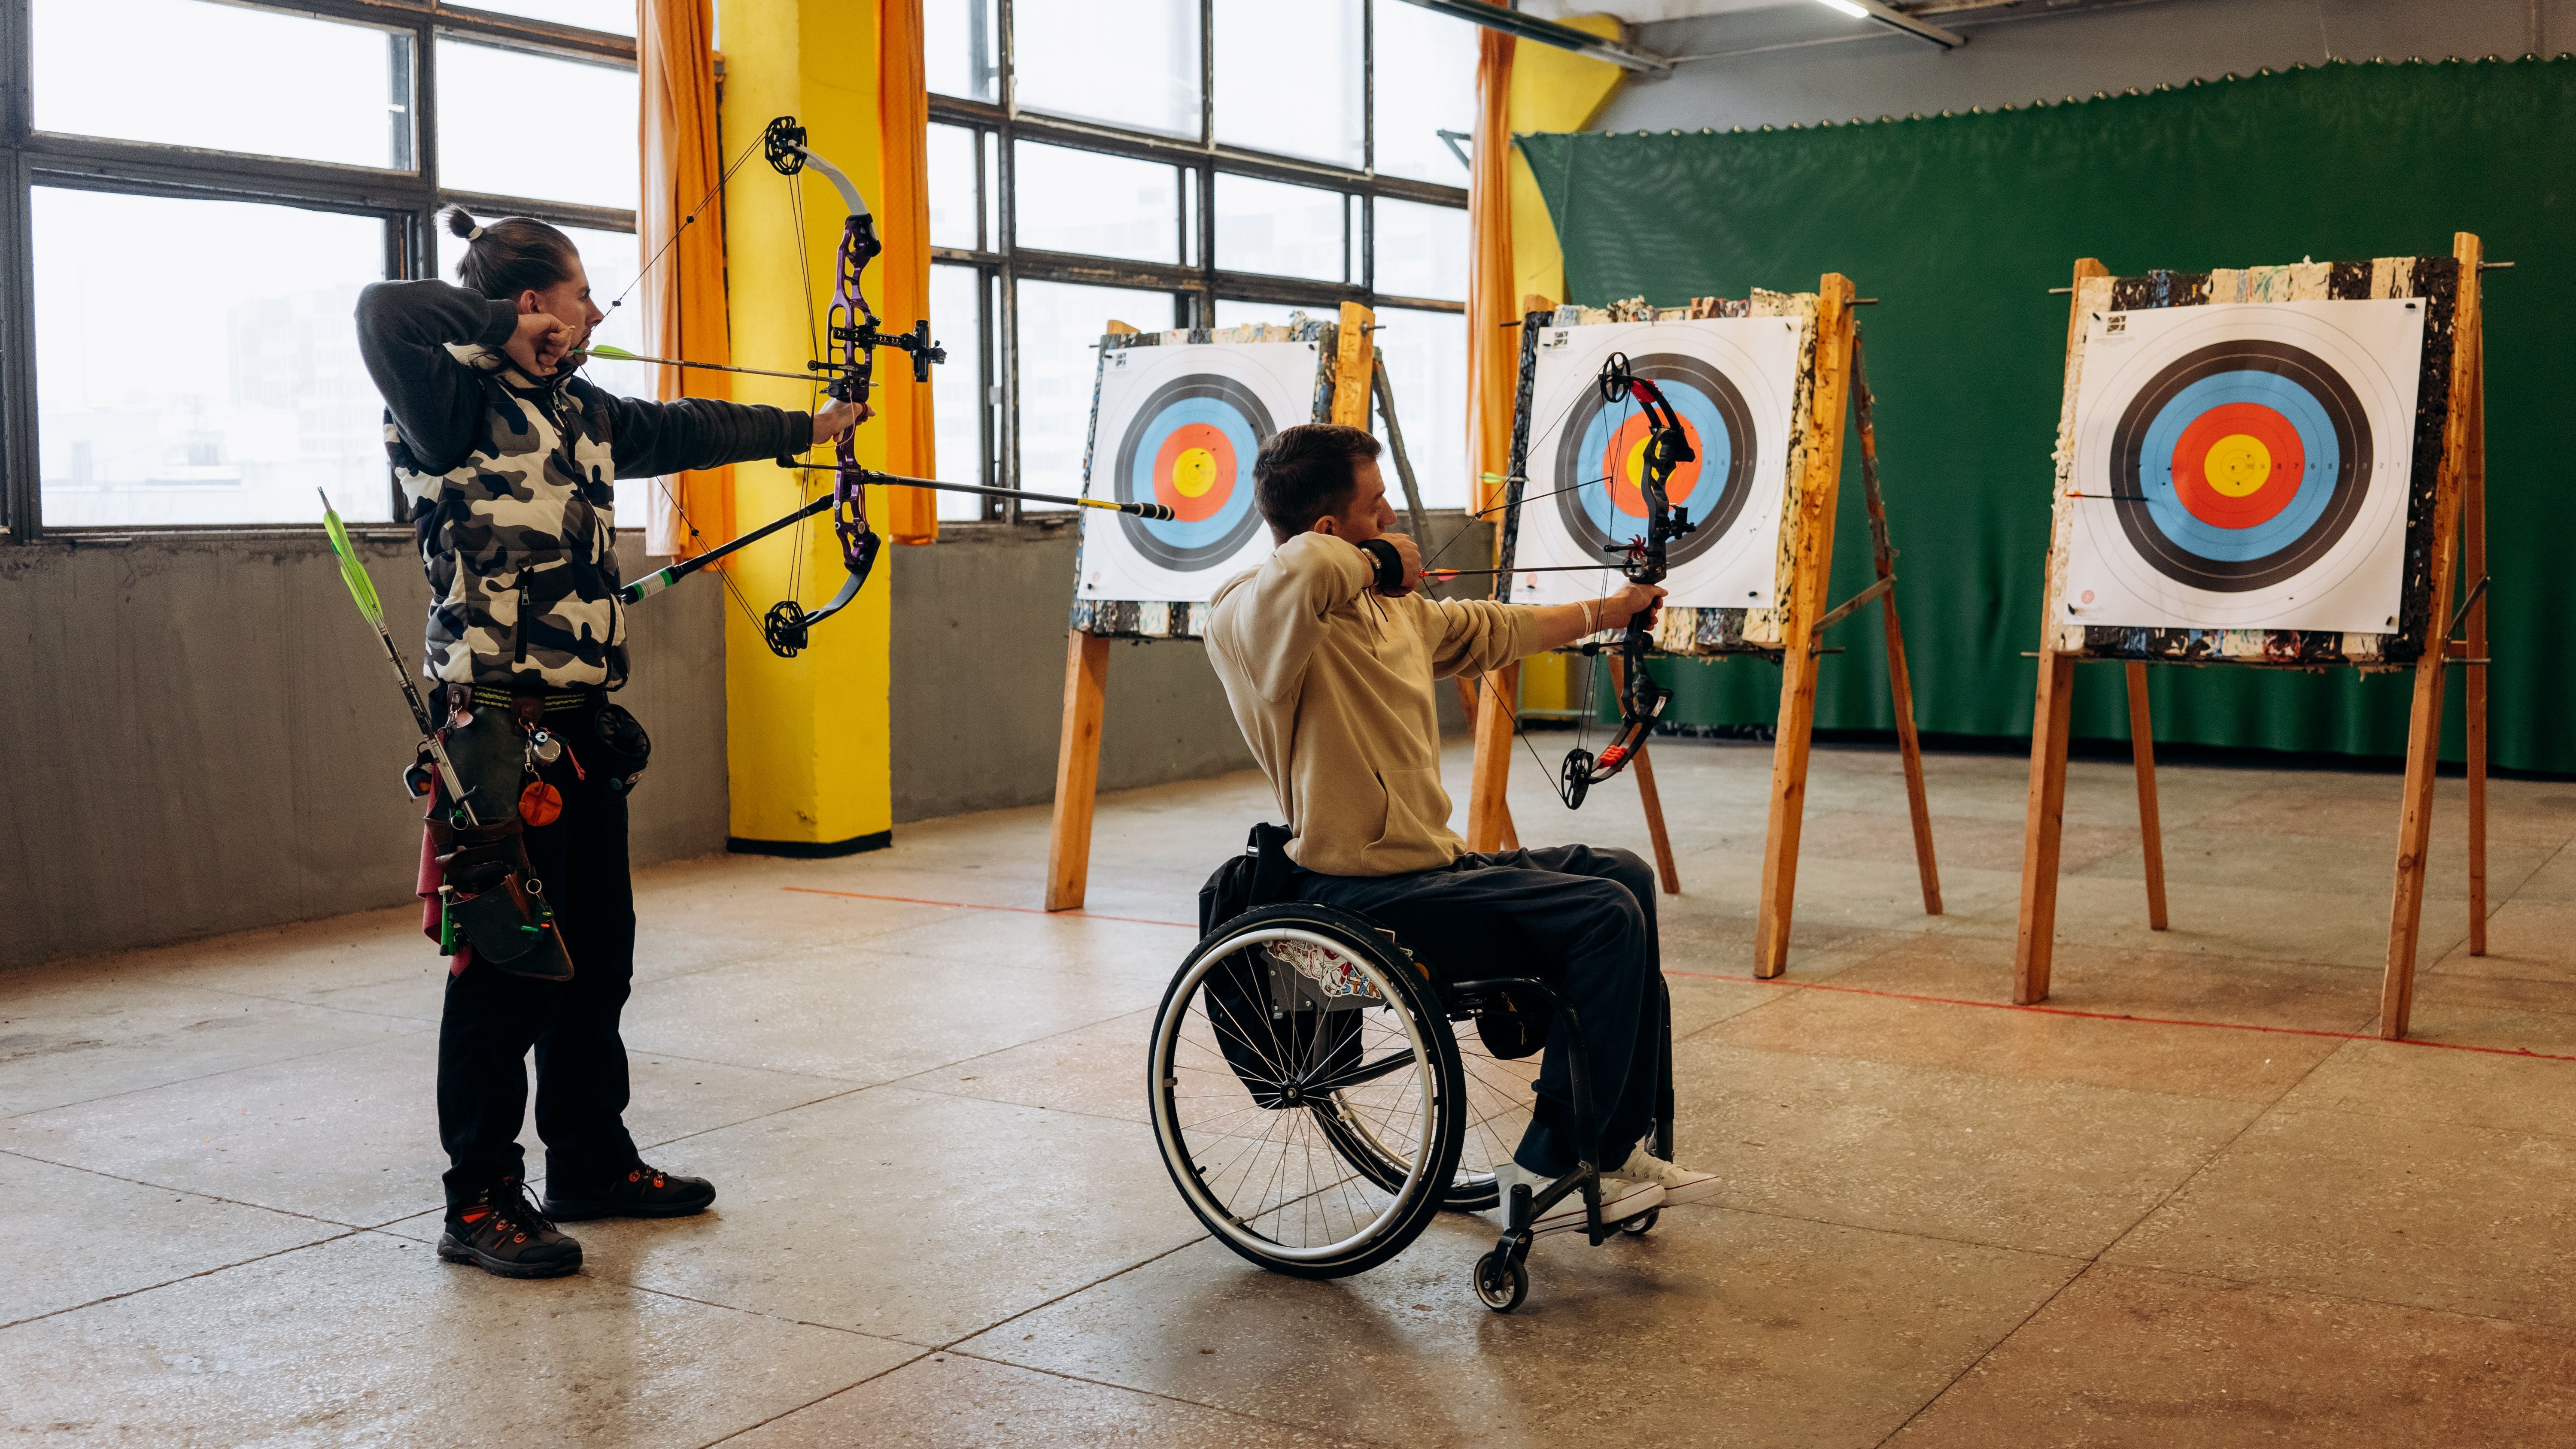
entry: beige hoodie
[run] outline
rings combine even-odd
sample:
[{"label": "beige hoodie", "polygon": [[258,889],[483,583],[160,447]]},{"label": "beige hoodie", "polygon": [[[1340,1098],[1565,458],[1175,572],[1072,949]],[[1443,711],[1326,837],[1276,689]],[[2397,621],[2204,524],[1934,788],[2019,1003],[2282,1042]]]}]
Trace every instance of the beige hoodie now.
[{"label": "beige hoodie", "polygon": [[1389,599],[1374,593],[1375,559],[1345,539],[1309,532],[1289,540],[1260,568],[1229,580],[1215,592],[1207,638],[1209,655],[1240,725],[1297,837],[1288,852],[1301,866],[1329,875],[1382,876],[1444,867],[1466,851],[1464,841],[1447,826],[1452,804],[1441,783],[1435,679],[1487,673],[1537,649],[1537,623],[1532,608],[1481,601],[1432,601],[1417,595]]}]

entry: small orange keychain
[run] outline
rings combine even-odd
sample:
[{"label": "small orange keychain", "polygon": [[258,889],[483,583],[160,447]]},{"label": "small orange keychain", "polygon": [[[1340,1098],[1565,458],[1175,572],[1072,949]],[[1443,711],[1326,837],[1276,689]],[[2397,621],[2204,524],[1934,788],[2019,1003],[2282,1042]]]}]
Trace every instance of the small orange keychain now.
[{"label": "small orange keychain", "polygon": [[529,783],[523,790],[518,803],[518,811],[525,825],[534,828],[550,825],[560,817],[564,805],[559,789],[544,781],[538,780]]}]

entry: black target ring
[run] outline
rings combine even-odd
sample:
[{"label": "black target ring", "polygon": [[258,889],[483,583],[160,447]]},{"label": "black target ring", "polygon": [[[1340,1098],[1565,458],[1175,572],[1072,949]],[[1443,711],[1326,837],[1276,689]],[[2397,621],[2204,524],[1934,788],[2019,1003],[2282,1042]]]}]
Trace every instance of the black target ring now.
[{"label": "black target ring", "polygon": [[[1713,549],[1736,522],[1750,500],[1759,446],[1750,409],[1733,381],[1712,363],[1690,355],[1666,353],[1631,358],[1631,373],[1666,387],[1667,395],[1685,420],[1703,423],[1692,415],[1701,410],[1672,395],[1676,384],[1696,391],[1713,407],[1728,455],[1722,478],[1711,480],[1705,466],[1688,500],[1674,500],[1690,512],[1694,529],[1669,548],[1669,567],[1679,568]],[[1588,455],[1587,438],[1595,421],[1610,404],[1596,388],[1585,387],[1559,436],[1552,488],[1558,515],[1579,549],[1608,563],[1614,553],[1624,553],[1630,539],[1607,535],[1594,518],[1585,498],[1596,488],[1606,491],[1611,482]],[[1702,438],[1695,449],[1706,460],[1712,440]],[[1712,480],[1718,485],[1713,506],[1705,506]]]},{"label": "black target ring", "polygon": [[[2110,455],[2111,490],[2121,528],[2138,555],[2160,574],[2187,587],[2237,594],[2275,586],[2315,566],[2349,531],[2364,505],[2373,463],[2372,433],[2360,399],[2340,372],[2304,348],[2272,340],[2236,339],[2199,348],[2164,366],[2130,400],[2113,432]],[[2336,444],[2336,466],[2325,505],[2315,520],[2288,544],[2258,557],[2238,560],[2219,558],[2182,546],[2157,522],[2148,489],[2147,439],[2158,419],[2182,392],[2204,379],[2244,372],[2273,374],[2303,390],[2325,417]]]},{"label": "black target ring", "polygon": [[[1156,388],[1132,414],[1117,447],[1111,478],[1112,495],[1120,502],[1165,502],[1149,493],[1140,496],[1135,486],[1135,463],[1141,445],[1170,407],[1194,400],[1210,401],[1236,411],[1253,435],[1255,449],[1277,431],[1261,399],[1245,384],[1228,376],[1200,373],[1177,378]],[[1155,524],[1128,514],[1117,516],[1126,538],[1143,558],[1166,569],[1189,571],[1205,568],[1235,556],[1263,521],[1251,497],[1250,458],[1241,461],[1242,474],[1232,485],[1242,494],[1237,518],[1215,539],[1187,545],[1176,544],[1157,534]]]}]

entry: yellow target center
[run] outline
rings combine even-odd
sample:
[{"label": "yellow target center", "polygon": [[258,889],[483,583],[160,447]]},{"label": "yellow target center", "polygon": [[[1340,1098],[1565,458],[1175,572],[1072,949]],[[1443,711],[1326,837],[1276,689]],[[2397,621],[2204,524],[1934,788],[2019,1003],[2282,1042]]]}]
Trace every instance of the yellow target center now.
[{"label": "yellow target center", "polygon": [[2227,497],[2244,497],[2260,489],[2269,478],[2272,470],[2272,456],[2261,440],[2245,434],[2232,434],[2219,440],[2211,446],[2204,462],[2204,477],[2211,487]]},{"label": "yellow target center", "polygon": [[1172,463],[1173,486],[1181,496],[1195,498],[1205,495],[1216,481],[1216,461],[1212,452],[1202,446],[1183,449]]}]

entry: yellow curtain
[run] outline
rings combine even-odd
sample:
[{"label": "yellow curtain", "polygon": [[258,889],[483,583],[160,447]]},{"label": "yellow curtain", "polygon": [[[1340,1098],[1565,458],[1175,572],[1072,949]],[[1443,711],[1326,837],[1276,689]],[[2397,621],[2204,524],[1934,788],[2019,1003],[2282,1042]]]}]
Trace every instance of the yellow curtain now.
[{"label": "yellow curtain", "polygon": [[[902,328],[931,315],[929,301],[928,189],[926,151],[927,103],[921,0],[877,0],[879,116],[883,150],[881,231],[886,245],[878,264],[884,287],[881,309],[890,328]],[[887,353],[879,375],[878,402],[887,432],[887,472],[919,477],[936,477],[932,386],[916,382],[902,354]],[[885,531],[896,544],[930,544],[937,538],[936,494],[924,489],[891,489]]]},{"label": "yellow curtain", "polygon": [[[720,363],[732,361],[726,291],[722,197],[716,195],[691,225],[681,228],[689,209],[712,192],[723,167],[715,89],[711,0],[640,0],[638,35],[642,177],[639,234],[642,258],[668,242],[671,247],[637,288],[643,315],[643,349],[648,355]],[[676,475],[655,491],[653,537],[669,540],[675,556],[686,559],[735,536],[733,475],[730,467]],[[727,373],[665,367],[656,382],[659,399],[731,396]]]},{"label": "yellow curtain", "polygon": [[1479,509],[1495,509],[1504,498],[1506,485],[1499,480],[1508,470],[1519,357],[1519,332],[1506,326],[1519,316],[1511,237],[1509,99],[1516,38],[1487,28],[1479,31],[1476,118],[1470,192],[1471,252],[1467,300],[1469,453],[1480,479],[1473,493]]}]

